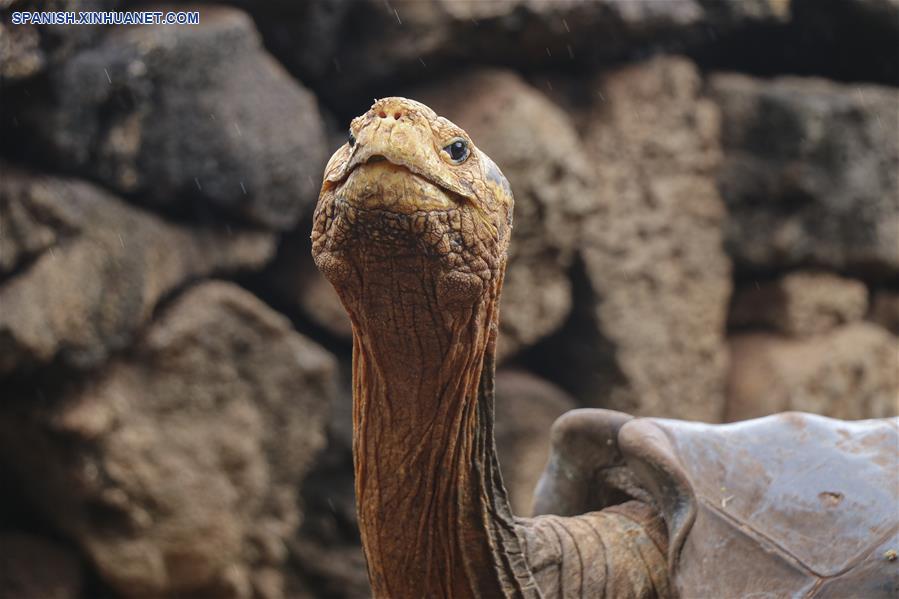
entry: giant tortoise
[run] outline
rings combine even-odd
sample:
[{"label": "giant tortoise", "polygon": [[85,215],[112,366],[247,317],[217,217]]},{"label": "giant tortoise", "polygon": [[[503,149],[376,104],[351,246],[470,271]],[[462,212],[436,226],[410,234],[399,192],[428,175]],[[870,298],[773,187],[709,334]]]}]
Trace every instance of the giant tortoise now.
[{"label": "giant tortoise", "polygon": [[537,518],[516,518],[510,511],[495,455],[493,433],[493,387],[499,299],[512,223],[512,191],[503,174],[462,129],[417,102],[395,97],[377,100],[369,111],[352,121],[348,140],[327,163],[311,238],[315,262],[335,288],[351,320],[353,333],[354,461],[359,523],[373,594],[389,598],[595,597],[888,596],[897,593],[897,422],[842,423],[808,415],[786,414],[744,423],[716,426],[656,419],[637,419],[607,411],[570,413],[555,425],[553,457],[537,491]]}]

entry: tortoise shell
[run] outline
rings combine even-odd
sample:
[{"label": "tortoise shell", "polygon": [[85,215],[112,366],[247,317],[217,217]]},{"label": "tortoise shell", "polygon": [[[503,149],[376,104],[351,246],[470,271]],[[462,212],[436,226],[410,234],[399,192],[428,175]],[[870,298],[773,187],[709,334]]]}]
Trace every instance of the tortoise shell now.
[{"label": "tortoise shell", "polygon": [[606,410],[576,410],[561,417],[553,427],[551,457],[535,494],[534,514],[572,515],[613,505],[633,496],[656,505],[666,521],[670,542],[668,556],[670,578],[681,597],[898,597],[899,587],[899,418],[848,422],[804,413],[786,413],[733,424],[715,425],[656,418],[637,418]]}]

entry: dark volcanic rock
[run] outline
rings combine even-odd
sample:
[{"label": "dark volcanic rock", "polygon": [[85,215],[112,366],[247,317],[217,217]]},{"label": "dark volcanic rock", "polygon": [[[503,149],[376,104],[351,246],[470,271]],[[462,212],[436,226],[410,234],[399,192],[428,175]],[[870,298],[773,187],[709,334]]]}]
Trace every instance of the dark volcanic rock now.
[{"label": "dark volcanic rock", "polygon": [[583,404],[639,414],[716,421],[723,415],[726,366],[725,319],[731,289],[730,264],[722,246],[721,225],[726,215],[714,182],[714,171],[719,161],[718,112],[713,104],[700,96],[701,77],[691,62],[680,58],[660,58],[607,73],[590,88],[595,104],[587,118],[586,145],[595,170],[597,211],[583,223],[582,266],[575,279],[575,312],[563,330],[540,352],[537,367],[572,391]]},{"label": "dark volcanic rock", "polygon": [[93,185],[78,181],[30,174],[4,165],[0,186],[0,217],[4,223],[0,246],[0,374],[49,362],[58,357],[73,367],[86,368],[98,365],[110,352],[126,346],[138,328],[147,321],[160,298],[188,280],[215,272],[260,267],[273,254],[274,242],[272,234],[176,226],[122,202]]},{"label": "dark volcanic rock", "polygon": [[579,239],[582,220],[594,210],[592,171],[584,149],[570,121],[562,110],[511,71],[480,70],[413,91],[412,95],[466,130],[475,142],[501,169],[509,181],[515,198],[513,235],[509,251],[509,261],[502,291],[499,354],[503,358],[532,345],[561,326],[571,309],[571,289],[567,274]]},{"label": "dark volcanic rock", "polygon": [[28,534],[15,532],[3,531],[0,535],[0,590],[6,599],[79,599],[82,595],[82,575],[80,559],[72,551],[46,539]]},{"label": "dark volcanic rock", "polygon": [[[335,0],[304,19],[288,16],[280,32],[266,25],[262,9],[257,11],[269,45],[292,69],[315,84],[315,89],[332,103],[353,114],[368,106],[355,105],[359,91],[399,79],[412,80],[474,61],[525,67],[591,65],[670,45],[683,45],[702,38],[709,27],[723,33],[748,23],[784,20],[788,15],[784,1],[749,0],[721,3],[690,0],[647,2],[608,0],[493,0],[484,2],[448,0]],[[325,32],[334,32],[320,44],[321,52],[312,60],[304,42],[297,43],[282,32],[292,23],[293,31],[303,31],[313,22],[321,22]],[[333,37],[351,39],[353,43],[333,44]],[[385,88],[382,95],[392,94]]]},{"label": "dark volcanic rock", "polygon": [[154,206],[174,206],[185,211],[187,202],[209,203],[272,229],[289,229],[314,203],[326,154],[324,131],[315,98],[293,80],[279,64],[261,48],[260,38],[248,16],[234,9],[209,6],[201,10],[200,25],[114,27],[99,46],[80,52],[51,73],[50,82],[54,103],[26,107],[22,120],[38,134],[37,149],[45,149],[68,169],[97,178],[118,191]]},{"label": "dark volcanic rock", "polygon": [[774,77],[786,74],[821,77],[846,82],[868,82],[899,86],[899,53],[896,48],[899,37],[899,2],[894,0],[762,0],[758,2],[701,0],[709,11],[730,13],[735,10],[739,13],[766,5],[788,17],[781,20],[742,18],[737,14],[736,28],[709,27],[702,41],[689,48],[705,71],[732,71],[764,77]]},{"label": "dark volcanic rock", "polygon": [[349,13],[360,5],[359,0],[322,0],[298,2],[294,0],[230,0],[251,13],[265,40],[266,46],[275,49],[278,56],[303,77],[317,79],[327,75],[339,75],[343,74],[334,58],[346,38],[342,34],[342,27]]},{"label": "dark volcanic rock", "polygon": [[899,192],[899,90],[869,85],[842,85],[819,79],[783,78],[767,81],[734,74],[719,74],[711,78],[710,91],[722,109],[723,122],[722,135],[726,158],[719,177],[721,193],[729,209],[726,244],[739,267],[764,270],[807,265],[866,273],[870,276],[895,276],[899,271]]},{"label": "dark volcanic rock", "polygon": [[[800,34],[799,38],[808,48],[805,53],[817,52],[817,59],[825,63],[817,73],[831,78],[852,81],[877,81],[899,85],[899,54],[896,50],[899,37],[899,2],[895,0],[791,0],[791,12]],[[774,62],[784,72],[798,72],[790,65],[784,65],[782,60]],[[809,43],[811,39],[818,43]]]},{"label": "dark volcanic rock", "polygon": [[195,594],[219,597],[279,596],[287,543],[299,523],[296,488],[324,441],[324,416],[334,396],[335,361],[328,353],[292,330],[290,323],[243,290],[227,283],[213,282],[193,288],[180,297],[155,321],[127,358],[112,361],[100,375],[41,403],[30,397],[10,397],[0,416],[0,457],[39,514],[83,549],[104,581],[125,597]]}]

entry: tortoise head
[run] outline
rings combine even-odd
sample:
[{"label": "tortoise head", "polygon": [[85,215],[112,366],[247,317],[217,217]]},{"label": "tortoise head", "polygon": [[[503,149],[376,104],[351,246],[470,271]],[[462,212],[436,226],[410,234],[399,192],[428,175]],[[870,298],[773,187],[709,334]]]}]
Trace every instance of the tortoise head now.
[{"label": "tortoise head", "polygon": [[491,288],[498,292],[511,227],[513,199],[508,182],[493,162],[477,148],[465,131],[420,103],[397,96],[377,100],[367,112],[351,121],[348,142],[339,148],[328,162],[314,219],[312,236],[314,261],[335,287],[353,317],[353,305],[365,289],[393,277],[398,272],[412,270],[431,288],[441,308],[477,303]]},{"label": "tortoise head", "polygon": [[485,580],[493,570],[488,566],[473,574],[467,564],[500,562],[484,529],[485,512],[480,504],[487,496],[490,484],[476,479],[474,472],[489,472],[491,402],[480,402],[480,389],[492,388],[492,356],[495,350],[499,296],[511,226],[512,198],[507,182],[493,162],[474,145],[465,131],[418,102],[396,97],[377,100],[370,110],[351,122],[349,141],[336,152],[327,166],[313,225],[312,252],[317,265],[335,288],[353,323],[354,466],[360,530],[374,596],[421,596],[461,596],[484,586],[486,596],[497,596],[500,587]]}]

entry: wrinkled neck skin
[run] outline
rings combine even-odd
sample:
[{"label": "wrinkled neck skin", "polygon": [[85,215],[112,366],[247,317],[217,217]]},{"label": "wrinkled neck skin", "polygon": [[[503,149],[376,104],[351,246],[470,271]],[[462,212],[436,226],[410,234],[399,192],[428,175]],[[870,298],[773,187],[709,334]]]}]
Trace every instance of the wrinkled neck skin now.
[{"label": "wrinkled neck skin", "polygon": [[523,558],[495,460],[492,430],[492,405],[478,399],[481,394],[492,396],[492,388],[482,388],[482,381],[492,381],[492,356],[495,346],[498,287],[486,291],[484,301],[468,306],[441,306],[435,292],[429,263],[415,256],[389,257],[361,251],[356,262],[366,285],[364,291],[347,304],[354,326],[353,379],[354,403],[354,454],[359,522],[375,597],[482,597],[526,596],[538,596]]},{"label": "wrinkled neck skin", "polygon": [[344,300],[353,322],[354,462],[359,523],[374,597],[396,599],[411,598],[666,597],[665,530],[658,516],[642,504],[630,504],[573,518],[549,517],[522,519],[513,518],[500,475],[493,440],[493,363],[500,282],[486,293],[483,301],[467,307],[443,306],[435,293],[429,263],[415,256],[393,257],[360,250],[356,257],[359,292]]}]

